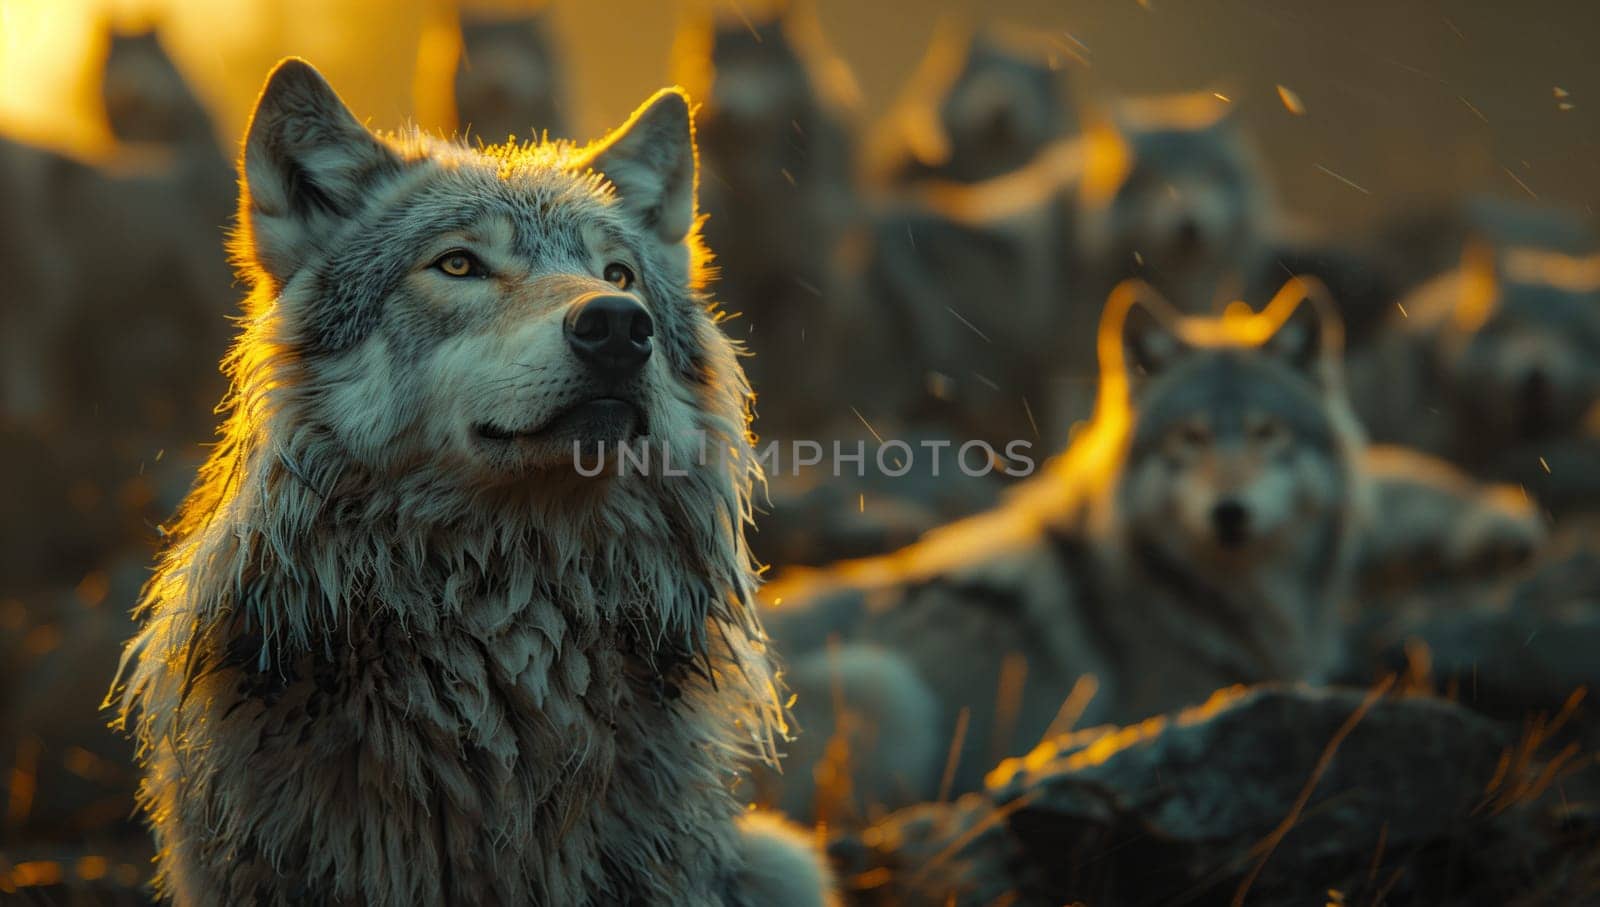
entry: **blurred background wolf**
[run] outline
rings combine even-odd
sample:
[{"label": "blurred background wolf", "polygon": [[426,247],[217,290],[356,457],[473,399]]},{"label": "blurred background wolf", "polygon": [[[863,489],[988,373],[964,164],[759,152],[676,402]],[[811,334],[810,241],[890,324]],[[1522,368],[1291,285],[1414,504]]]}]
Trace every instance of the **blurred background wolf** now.
[{"label": "blurred background wolf", "polygon": [[[241,310],[224,244],[235,203],[238,138],[264,72],[286,53],[311,57],[373,128],[417,127],[485,144],[595,134],[660,84],[683,83],[696,101],[702,196],[721,327],[746,348],[761,438],[868,445],[867,468],[773,469],[750,539],[769,570],[775,639],[806,717],[783,778],[754,778],[752,792],[837,836],[871,832],[892,807],[980,789],[990,767],[1086,720],[1124,723],[1205,698],[1213,685],[1276,678],[1365,686],[1398,669],[1416,693],[1446,693],[1510,728],[1600,679],[1600,661],[1540,646],[1600,629],[1600,161],[1591,9],[1579,0],[1520,6],[1427,0],[1401,4],[930,2],[698,0],[614,3],[418,0],[275,3],[264,0],[0,0],[0,455],[9,507],[0,572],[0,900],[29,893],[49,903],[144,903],[150,843],[132,817],[132,752],[99,711],[165,522],[205,456],[226,387],[216,366]],[[1114,594],[1081,605],[1094,570],[1024,569],[1015,562],[1067,514],[1037,519],[1013,546],[977,537],[944,573],[919,568],[929,545],[1004,523],[1085,483],[1096,426],[1149,413],[1104,404],[1102,310],[1120,281],[1136,277],[1173,321],[1239,327],[1296,276],[1313,278],[1342,344],[1314,346],[1335,358],[1348,481],[1316,518],[1339,522],[1335,618],[1318,627],[1316,664],[1294,663],[1163,684],[1144,675],[1180,649],[1065,646],[1093,657],[1032,665],[997,649],[934,684],[963,686],[951,701],[895,695],[930,680],[875,650],[894,601],[921,596],[962,602],[948,653],[1039,628],[1064,635],[1083,622],[1131,620]],[[1142,466],[1172,482],[1227,483],[1227,469],[1292,474],[1248,424],[1194,425],[1163,409],[1168,440],[1139,449]],[[789,653],[783,636],[822,585],[865,575],[893,594],[861,599],[876,621],[836,621]],[[1115,587],[1137,589],[1231,570],[1217,545],[1174,548],[1165,580],[1122,562]],[[1016,489],[1004,469],[960,470],[955,451],[975,439],[999,451],[1021,438],[1044,466]],[[1196,586],[1147,602],[1174,637],[1216,623],[1215,601]],[[876,468],[870,450],[902,438],[920,455],[898,476]],[[1600,726],[1574,719],[1569,742],[1592,755]],[[1165,691],[1142,705],[1112,699],[1116,683]],[[963,578],[1000,572],[1005,595],[974,594]],[[1152,380],[1172,350],[1154,349],[1127,377]],[[918,751],[911,765],[881,763],[880,740]],[[1208,412],[1233,412],[1222,398],[1190,403]],[[923,637],[893,641],[925,654]]]}]

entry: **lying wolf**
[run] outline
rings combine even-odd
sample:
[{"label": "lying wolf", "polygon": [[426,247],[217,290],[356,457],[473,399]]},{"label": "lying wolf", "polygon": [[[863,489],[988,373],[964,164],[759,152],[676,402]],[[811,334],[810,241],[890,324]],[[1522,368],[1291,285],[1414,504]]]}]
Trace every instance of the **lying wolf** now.
[{"label": "lying wolf", "polygon": [[[144,806],[157,837],[160,889],[181,904],[822,904],[823,870],[780,826],[742,817],[730,785],[747,760],[770,757],[784,721],[780,694],[751,599],[754,581],[741,532],[756,471],[746,437],[748,387],[700,292],[705,254],[696,234],[695,157],[687,96],[665,89],[604,141],[585,148],[546,143],[484,152],[419,137],[372,136],[309,65],[291,58],[272,72],[248,126],[237,253],[253,292],[228,367],[234,383],[223,437],[184,508],[142,604],[143,629],[128,645],[115,694],[142,750]],[[573,457],[646,436],[676,447],[677,475],[578,477]],[[697,462],[688,446],[699,436],[729,454]]]},{"label": "lying wolf", "polygon": [[1352,367],[1353,394],[1360,412],[1375,438],[1419,448],[1459,464],[1474,475],[1524,484],[1549,507],[1567,508],[1577,496],[1596,504],[1593,462],[1600,453],[1600,258],[1525,248],[1498,249],[1475,244],[1458,269],[1428,282],[1400,302],[1382,338]]},{"label": "lying wolf", "polygon": [[[1289,288],[1258,316],[1182,321],[1174,310],[1127,284],[1112,295],[1101,330],[1102,394],[1093,424],[1062,458],[996,510],[952,525],[893,555],[781,580],[763,591],[772,637],[789,660],[802,732],[783,780],[782,805],[798,815],[811,809],[813,768],[823,778],[852,777],[865,803],[887,805],[934,796],[946,747],[953,749],[945,782],[955,791],[972,789],[1000,756],[1023,752],[1053,725],[1130,721],[1197,701],[1222,685],[1272,680],[1317,679],[1336,663],[1337,607],[1349,582],[1362,510],[1359,433],[1340,384],[1340,325],[1322,295],[1302,304]],[[848,771],[822,757],[837,727],[848,740]]]},{"label": "lying wolf", "polygon": [[1047,62],[1046,55],[991,29],[967,34],[948,27],[937,33],[904,100],[887,120],[874,150],[880,179],[892,185],[931,180],[979,182],[1023,167],[1046,147],[1073,134],[1076,126],[1063,72]]}]

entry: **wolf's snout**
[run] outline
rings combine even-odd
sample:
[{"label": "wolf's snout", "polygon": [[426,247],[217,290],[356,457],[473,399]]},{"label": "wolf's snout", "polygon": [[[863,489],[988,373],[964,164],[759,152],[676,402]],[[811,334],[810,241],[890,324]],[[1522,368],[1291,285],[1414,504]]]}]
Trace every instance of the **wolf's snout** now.
[{"label": "wolf's snout", "polygon": [[1182,251],[1187,252],[1199,246],[1202,238],[1199,224],[1193,216],[1185,215],[1180,220],[1175,231],[1175,244]]},{"label": "wolf's snout", "polygon": [[1241,502],[1231,499],[1225,499],[1214,506],[1211,514],[1213,527],[1218,541],[1225,547],[1237,547],[1247,540],[1249,529],[1249,511]]},{"label": "wolf's snout", "polygon": [[609,294],[589,297],[573,306],[565,320],[566,340],[579,358],[606,377],[623,378],[638,370],[648,360],[652,351],[653,321],[641,303],[629,296]]},{"label": "wolf's snout", "polygon": [[1555,390],[1549,376],[1543,368],[1535,366],[1523,375],[1518,387],[1518,417],[1521,434],[1528,438],[1536,437],[1545,433],[1549,423],[1554,402]]}]

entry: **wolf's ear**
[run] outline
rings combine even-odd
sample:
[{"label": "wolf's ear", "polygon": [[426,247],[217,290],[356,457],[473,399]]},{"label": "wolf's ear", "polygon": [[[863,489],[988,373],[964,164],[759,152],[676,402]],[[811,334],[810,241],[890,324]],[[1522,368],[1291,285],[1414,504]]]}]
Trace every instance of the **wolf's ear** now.
[{"label": "wolf's ear", "polygon": [[613,186],[623,208],[670,246],[683,242],[695,222],[697,165],[689,100],[682,88],[667,88],[658,92],[633,113],[629,120],[598,144],[583,163],[604,176]]},{"label": "wolf's ear", "polygon": [[401,159],[358,121],[323,77],[311,65],[298,58],[286,58],[271,72],[249,121],[243,155],[244,191],[241,196],[241,222],[247,229],[245,251],[258,266],[281,284],[306,263],[311,251],[326,240],[341,220],[358,213],[375,183],[402,168]]},{"label": "wolf's ear", "polygon": [[[1284,360],[1296,369],[1320,381],[1337,377],[1343,344],[1343,325],[1331,296],[1318,280],[1305,277],[1295,277],[1285,284],[1262,312],[1264,317],[1282,317],[1274,332],[1263,341],[1263,350]],[[1286,315],[1276,315],[1285,307],[1290,308]]]},{"label": "wolf's ear", "polygon": [[1131,385],[1137,385],[1141,380],[1159,374],[1183,356],[1190,348],[1179,331],[1170,308],[1158,300],[1139,298],[1128,304],[1121,328],[1123,363]]}]

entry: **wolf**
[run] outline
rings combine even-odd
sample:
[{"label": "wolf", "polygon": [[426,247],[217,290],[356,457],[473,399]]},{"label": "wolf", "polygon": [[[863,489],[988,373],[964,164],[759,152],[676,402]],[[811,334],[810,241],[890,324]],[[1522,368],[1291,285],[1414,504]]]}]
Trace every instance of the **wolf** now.
[{"label": "wolf", "polygon": [[464,17],[460,24],[461,50],[453,84],[458,129],[490,143],[527,139],[530,135],[563,138],[570,136],[570,117],[562,60],[547,10],[510,17]]},{"label": "wolf", "polygon": [[138,34],[111,33],[101,81],[106,120],[117,145],[106,157],[92,160],[0,138],[0,190],[8,200],[0,215],[0,264],[6,269],[9,295],[20,301],[1,312],[5,369],[0,378],[0,416],[14,423],[35,422],[51,410],[99,411],[98,419],[126,419],[142,425],[171,423],[168,400],[199,390],[214,401],[222,386],[209,380],[224,339],[216,332],[232,276],[216,238],[233,213],[235,174],[215,139],[212,120],[152,31]]},{"label": "wolf", "polygon": [[912,422],[952,427],[958,434],[1002,444],[1019,437],[1055,441],[1048,424],[1056,391],[1054,378],[1064,356],[1078,365],[1093,360],[1092,344],[1074,333],[1081,294],[1090,292],[1075,263],[1071,190],[1081,172],[1081,143],[1055,143],[1017,171],[977,183],[929,182],[914,186],[872,212],[869,250],[859,279],[863,303],[852,308],[846,321],[852,341],[845,353],[848,374],[869,376],[884,409]]},{"label": "wolf", "polygon": [[1143,278],[1187,314],[1218,314],[1221,306],[1239,297],[1250,270],[1258,267],[1270,240],[1272,201],[1255,155],[1237,123],[1233,106],[1209,95],[1173,95],[1122,100],[1111,108],[1109,123],[1095,128],[1085,174],[1078,186],[1078,240],[1088,268],[1101,275],[1099,282],[1107,287],[1128,276]]},{"label": "wolf", "polygon": [[[899,391],[915,406],[949,414],[972,432],[1020,437],[1028,431],[1055,445],[1066,440],[1067,427],[1087,418],[1093,408],[1097,370],[1095,339],[1103,302],[1119,280],[1142,277],[1187,314],[1218,315],[1224,303],[1245,297],[1269,268],[1273,207],[1255,160],[1227,105],[1214,98],[1185,95],[1119,101],[1082,136],[1051,144],[1018,169],[978,183],[925,183],[876,218],[866,284],[884,338],[910,333],[913,368],[901,371],[942,375],[936,396],[912,385]],[[1249,301],[1262,305],[1287,276],[1273,264],[1270,291]]]},{"label": "wolf", "polygon": [[[1238,105],[1212,94],[1177,94],[1124,99],[1112,104],[1087,133],[1083,174],[1077,183],[1074,247],[1079,257],[1078,272],[1089,287],[1088,299],[1100,299],[1118,281],[1132,276],[1146,280],[1187,313],[1214,314],[1236,299],[1257,307],[1267,304],[1290,274],[1313,277],[1330,289],[1339,306],[1347,350],[1362,346],[1375,334],[1401,291],[1389,248],[1372,248],[1365,237],[1330,236],[1321,226],[1293,218],[1279,207],[1255,148],[1241,126]],[[1091,336],[1098,312],[1077,308],[1082,336]]]},{"label": "wolf", "polygon": [[991,28],[967,34],[947,26],[939,30],[898,109],[888,118],[875,146],[877,181],[893,186],[929,180],[970,183],[982,181],[1019,169],[1050,144],[1068,138],[1077,130],[1064,72],[1047,62],[1045,54]]},{"label": "wolf", "polygon": [[110,34],[100,87],[100,94],[112,136],[121,144],[216,146],[217,138],[212,117],[165,49],[156,30],[150,29],[139,32],[114,31]]},{"label": "wolf", "polygon": [[[141,604],[142,630],[129,642],[112,696],[142,752],[141,802],[159,843],[158,886],[178,904],[824,904],[827,884],[818,860],[773,818],[747,819],[731,788],[748,761],[770,758],[784,725],[781,689],[752,600],[755,580],[741,531],[758,471],[748,445],[748,386],[702,292],[706,254],[696,231],[696,157],[687,95],[664,88],[607,138],[586,147],[551,142],[480,150],[419,135],[372,135],[309,64],[291,57],[270,74],[247,128],[236,254],[251,291],[227,368],[233,380],[220,442],[183,508]],[[576,455],[646,436],[674,446],[679,474],[578,476]],[[700,438],[728,456],[695,458]]]},{"label": "wolf", "polygon": [[226,388],[215,364],[226,348],[231,272],[218,240],[229,215],[219,199],[233,197],[232,171],[211,143],[203,150],[166,149],[93,163],[52,150],[0,138],[0,269],[9,276],[0,292],[0,468],[27,480],[15,494],[36,501],[28,532],[18,534],[0,561],[17,593],[35,583],[78,582],[104,552],[135,537],[146,538],[166,515],[146,492],[156,486],[192,479],[194,463],[187,454],[210,435],[209,410]]},{"label": "wolf", "polygon": [[1548,508],[1567,509],[1579,498],[1595,503],[1591,464],[1600,444],[1600,256],[1473,243],[1459,267],[1422,285],[1398,304],[1382,337],[1359,360],[1352,373],[1356,405],[1375,439],[1415,447],[1454,462],[1476,477],[1524,484]]},{"label": "wolf", "polygon": [[1413,600],[1427,605],[1459,598],[1458,591],[1516,574],[1532,562],[1550,541],[1547,521],[1526,491],[1510,484],[1481,482],[1449,462],[1414,449],[1384,444],[1369,444],[1361,462],[1370,492],[1371,520],[1362,535],[1356,601],[1360,611],[1391,618],[1396,600]]},{"label": "wolf", "polygon": [[814,17],[782,11],[749,24],[738,18],[710,16],[688,20],[675,40],[674,59],[679,81],[705,103],[699,120],[705,166],[706,236],[718,255],[719,297],[734,316],[726,327],[753,352],[748,364],[752,384],[760,391],[757,427],[766,434],[810,432],[829,415],[818,392],[799,377],[827,373],[818,363],[833,361],[836,312],[848,302],[844,261],[860,217],[855,174],[855,122],[860,93],[847,66],[829,51]]},{"label": "wolf", "polygon": [[[1362,437],[1342,387],[1338,315],[1324,295],[1295,280],[1259,314],[1221,319],[1185,318],[1141,284],[1124,284],[1110,297],[1099,335],[1103,383],[1094,422],[1062,456],[993,511],[947,526],[893,555],[783,577],[763,590],[769,631],[787,659],[801,733],[775,800],[793,815],[807,815],[824,780],[852,777],[856,803],[887,806],[973,789],[996,759],[1024,751],[1054,726],[1136,720],[1201,700],[1219,686],[1275,680],[1317,680],[1337,663],[1338,605],[1350,583],[1365,500],[1359,464]],[[847,738],[848,768],[823,758],[837,729]],[[915,727],[903,715],[931,719]]]}]

